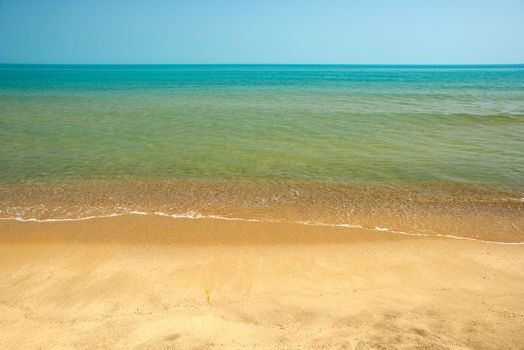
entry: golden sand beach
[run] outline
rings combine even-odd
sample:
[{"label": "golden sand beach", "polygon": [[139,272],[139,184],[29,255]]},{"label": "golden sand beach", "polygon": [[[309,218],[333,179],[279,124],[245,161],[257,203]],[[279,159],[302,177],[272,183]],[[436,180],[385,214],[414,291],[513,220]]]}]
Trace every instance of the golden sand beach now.
[{"label": "golden sand beach", "polygon": [[470,1],[33,1],[0,0],[0,350],[131,349],[192,349],[501,350],[524,350],[524,44],[524,0]]},{"label": "golden sand beach", "polygon": [[263,222],[229,221],[213,219],[178,219],[147,215],[125,216],[66,222],[21,222],[13,220],[0,220],[0,348],[5,349],[257,349],[524,349],[524,245],[490,243],[449,238],[404,236],[392,233],[351,228]]}]

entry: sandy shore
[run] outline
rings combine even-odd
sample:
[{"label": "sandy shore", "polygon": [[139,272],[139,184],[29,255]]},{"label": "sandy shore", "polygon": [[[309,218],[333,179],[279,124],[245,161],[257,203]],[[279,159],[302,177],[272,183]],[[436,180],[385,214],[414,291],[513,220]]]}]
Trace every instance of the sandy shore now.
[{"label": "sandy shore", "polygon": [[0,349],[130,348],[151,349],[173,348],[276,349],[388,349],[405,348],[428,349],[524,349],[524,245],[504,245],[446,238],[413,237],[355,229],[271,223],[241,222],[206,219],[175,219],[153,216],[125,216],[72,222],[34,222],[0,221]]}]

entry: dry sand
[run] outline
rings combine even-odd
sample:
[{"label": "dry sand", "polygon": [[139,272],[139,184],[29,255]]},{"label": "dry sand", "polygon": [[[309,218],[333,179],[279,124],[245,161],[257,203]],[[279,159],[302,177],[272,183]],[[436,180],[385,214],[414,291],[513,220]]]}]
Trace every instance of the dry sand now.
[{"label": "dry sand", "polygon": [[126,216],[71,222],[34,222],[0,221],[0,349],[19,349],[117,348],[160,349],[224,348],[229,349],[524,349],[524,245],[504,245],[446,238],[408,237],[385,232],[288,224],[226,221],[206,219],[174,219],[151,216]]}]

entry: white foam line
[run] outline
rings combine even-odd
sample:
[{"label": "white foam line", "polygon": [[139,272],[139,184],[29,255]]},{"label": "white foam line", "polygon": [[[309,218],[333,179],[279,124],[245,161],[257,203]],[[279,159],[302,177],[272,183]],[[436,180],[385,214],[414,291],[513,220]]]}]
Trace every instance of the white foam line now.
[{"label": "white foam line", "polygon": [[492,241],[479,239],[468,237],[464,237],[452,235],[433,233],[435,234],[413,233],[401,231],[391,230],[387,228],[375,227],[375,229],[364,228],[362,229],[376,231],[389,232],[398,234],[411,236],[428,237],[437,237],[462,240],[467,240],[485,243],[497,244],[502,245],[524,245],[524,242],[506,242]]},{"label": "white foam line", "polygon": [[243,218],[232,217],[212,215],[203,215],[199,213],[191,211],[187,213],[179,214],[169,214],[162,212],[149,213],[140,211],[133,211],[129,212],[108,214],[109,215],[90,216],[78,218],[61,218],[45,219],[14,217],[0,217],[0,220],[13,220],[23,222],[61,222],[82,221],[103,218],[116,217],[128,215],[154,215],[176,219],[210,219],[230,221],[253,222],[285,223],[292,224],[298,224],[314,226],[357,228],[369,231],[394,233],[403,235],[421,237],[436,237],[452,239],[465,240],[491,244],[506,245],[524,245],[524,242],[504,242],[484,240],[475,238],[435,233],[431,234],[417,233],[392,230],[385,228],[376,226],[375,228],[365,228],[360,225],[344,224],[331,224],[319,222],[303,221],[283,221],[267,219]]},{"label": "white foam line", "polygon": [[23,222],[61,222],[78,221],[93,220],[91,219],[105,218],[122,216],[128,214],[138,214],[136,213],[123,213],[119,214],[113,214],[93,216],[89,216],[77,218],[53,218],[47,219],[27,218],[18,217],[20,216],[14,217],[0,217],[0,220],[13,220]]}]

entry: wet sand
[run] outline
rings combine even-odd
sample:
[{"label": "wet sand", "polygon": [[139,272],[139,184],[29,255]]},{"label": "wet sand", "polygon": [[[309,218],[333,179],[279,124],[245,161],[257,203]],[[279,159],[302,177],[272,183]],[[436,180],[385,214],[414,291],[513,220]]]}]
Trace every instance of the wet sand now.
[{"label": "wet sand", "polygon": [[20,185],[0,185],[0,218],[42,219],[73,219],[139,212],[181,217],[212,216],[270,221],[301,222],[357,226],[368,229],[380,228],[424,235],[448,235],[503,242],[524,242],[524,201],[521,187],[501,186],[480,186],[449,183],[423,183],[395,185],[363,184],[357,185],[326,183],[221,182],[210,181],[155,180],[151,181],[83,181],[67,183]]},{"label": "wet sand", "polygon": [[175,349],[198,348],[249,349],[330,348],[353,349],[524,349],[524,245],[509,245],[435,237],[416,237],[351,228],[204,219],[177,219],[155,216],[128,215],[117,217],[65,222],[36,222],[0,221],[0,348],[12,349],[67,348]]}]

